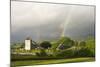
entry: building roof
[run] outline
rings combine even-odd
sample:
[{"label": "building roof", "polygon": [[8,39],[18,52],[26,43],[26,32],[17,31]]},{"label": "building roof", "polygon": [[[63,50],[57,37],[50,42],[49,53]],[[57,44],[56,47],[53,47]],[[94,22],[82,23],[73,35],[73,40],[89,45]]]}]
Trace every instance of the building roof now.
[{"label": "building roof", "polygon": [[29,37],[28,37],[24,40],[33,40]]}]

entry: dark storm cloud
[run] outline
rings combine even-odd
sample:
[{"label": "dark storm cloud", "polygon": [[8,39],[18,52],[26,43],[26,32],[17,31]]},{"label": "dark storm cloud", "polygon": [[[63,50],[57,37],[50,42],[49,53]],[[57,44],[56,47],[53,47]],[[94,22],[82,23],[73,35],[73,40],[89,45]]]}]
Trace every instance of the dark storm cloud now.
[{"label": "dark storm cloud", "polygon": [[21,2],[12,2],[11,5],[11,27],[12,25],[11,34],[11,41],[13,42],[18,41],[22,41],[27,37],[29,36],[33,38],[32,39],[37,41],[38,40],[45,40],[58,39],[62,34],[63,32],[65,36],[68,36],[74,39],[81,39],[79,38],[83,39],[90,35],[94,35],[94,7],[88,6],[84,6],[68,5],[52,4],[41,3],[37,3]]}]

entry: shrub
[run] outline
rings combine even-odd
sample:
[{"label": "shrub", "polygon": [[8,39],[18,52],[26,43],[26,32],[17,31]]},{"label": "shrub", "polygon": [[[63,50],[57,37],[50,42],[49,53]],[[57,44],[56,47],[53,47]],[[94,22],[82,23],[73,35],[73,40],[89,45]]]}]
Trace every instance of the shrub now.
[{"label": "shrub", "polygon": [[65,58],[69,57],[73,57],[74,56],[73,51],[74,50],[63,50],[65,51],[57,52],[56,51],[56,56],[61,57],[67,57]]},{"label": "shrub", "polygon": [[39,53],[36,53],[37,56],[47,56],[47,52],[46,54],[45,50],[41,49]]},{"label": "shrub", "polygon": [[93,55],[93,54],[89,49],[85,48],[84,49],[80,49],[78,52],[78,56],[87,57],[92,57]]}]

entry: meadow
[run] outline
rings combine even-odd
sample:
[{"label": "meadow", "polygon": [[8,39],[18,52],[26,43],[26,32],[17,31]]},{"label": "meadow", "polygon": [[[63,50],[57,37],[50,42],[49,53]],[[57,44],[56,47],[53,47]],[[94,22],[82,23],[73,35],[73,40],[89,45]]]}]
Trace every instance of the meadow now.
[{"label": "meadow", "polygon": [[95,59],[91,57],[85,57],[87,58],[83,57],[85,58],[69,58],[65,59],[67,58],[63,59],[56,59],[42,60],[25,60],[27,61],[24,60],[20,61],[16,61],[12,62],[12,66],[11,64],[12,67],[19,66],[31,66],[38,65],[51,64],[56,64],[60,63],[58,64],[63,63],[67,63],[80,62],[88,62],[95,61]]}]

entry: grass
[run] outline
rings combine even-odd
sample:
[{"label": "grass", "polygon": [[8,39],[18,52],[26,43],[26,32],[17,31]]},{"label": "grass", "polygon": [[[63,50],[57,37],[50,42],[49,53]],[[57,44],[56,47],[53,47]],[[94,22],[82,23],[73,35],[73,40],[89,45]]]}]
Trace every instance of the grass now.
[{"label": "grass", "polygon": [[77,58],[63,59],[57,59],[43,60],[28,60],[24,61],[26,60],[22,61],[12,61],[11,65],[12,67],[21,66],[27,66],[30,65],[28,66],[34,65],[38,65],[51,64],[56,64],[60,63],[58,64],[62,63],[66,63],[79,62],[84,62],[95,61],[95,59],[90,57],[85,57],[87,58]]}]

